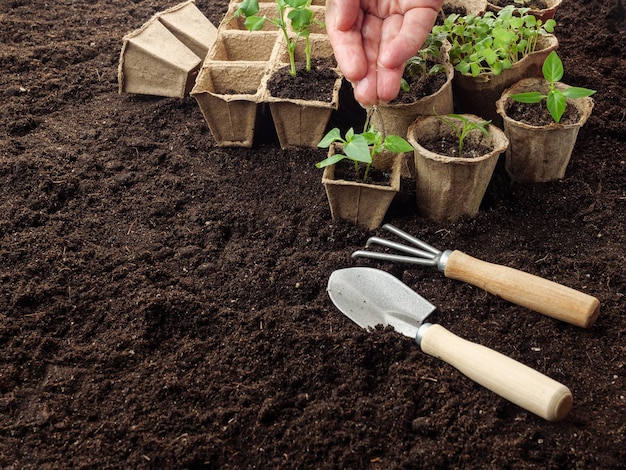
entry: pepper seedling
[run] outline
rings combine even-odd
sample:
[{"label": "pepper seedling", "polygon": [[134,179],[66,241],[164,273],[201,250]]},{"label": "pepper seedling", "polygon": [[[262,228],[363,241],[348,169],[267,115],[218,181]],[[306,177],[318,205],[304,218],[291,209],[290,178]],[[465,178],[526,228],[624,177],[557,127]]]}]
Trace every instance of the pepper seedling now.
[{"label": "pepper seedling", "polygon": [[[470,132],[477,129],[481,131],[484,135],[488,136],[489,132],[487,128],[491,121],[474,122],[469,120],[467,117],[459,114],[449,114],[445,116],[442,116],[435,113],[437,118],[454,130],[456,136],[459,142],[458,147],[458,157],[463,158],[463,148],[465,139]],[[455,119],[459,121],[459,123],[455,122]]]},{"label": "pepper seedling", "polygon": [[[257,31],[262,29],[267,20],[282,31],[286,41],[290,65],[290,76],[296,76],[296,72],[295,49],[300,38],[304,38],[305,42],[306,72],[311,70],[311,60],[310,29],[313,19],[314,12],[311,8],[311,0],[275,0],[277,11],[277,16],[273,18],[257,15],[259,11],[259,4],[258,0],[243,0],[235,12],[235,17],[245,16],[245,26],[250,31]],[[290,35],[287,23],[285,18],[289,19],[291,24],[291,29],[295,35]]]},{"label": "pepper seedling", "polygon": [[509,95],[512,100],[523,103],[539,103],[545,99],[547,108],[550,114],[556,123],[559,123],[566,108],[567,104],[567,98],[573,99],[591,96],[597,91],[580,87],[569,87],[562,90],[556,88],[556,83],[562,79],[564,72],[564,68],[561,60],[555,51],[552,51],[545,60],[542,67],[542,71],[544,78],[548,83],[549,88],[546,96],[538,91],[534,91]]},{"label": "pepper seedling", "polygon": [[[338,128],[334,128],[327,133],[317,145],[321,148],[327,148],[336,142],[343,144],[343,153],[337,153],[316,164],[316,168],[321,168],[338,163],[344,159],[348,159],[353,161],[355,166],[355,177],[356,181],[366,182],[374,156],[385,150],[394,153],[401,153],[414,151],[412,145],[401,137],[394,135],[383,137],[382,133],[370,126],[368,130],[362,133],[355,133],[354,129],[350,128],[346,133],[344,138]],[[363,178],[360,178],[359,163],[364,163],[366,166]]]}]

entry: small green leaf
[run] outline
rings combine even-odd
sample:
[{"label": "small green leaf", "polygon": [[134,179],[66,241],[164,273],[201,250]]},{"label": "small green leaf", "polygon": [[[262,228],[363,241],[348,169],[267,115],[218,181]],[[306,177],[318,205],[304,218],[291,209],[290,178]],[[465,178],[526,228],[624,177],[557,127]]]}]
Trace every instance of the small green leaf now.
[{"label": "small green leaf", "polygon": [[342,154],[335,154],[314,165],[319,169],[327,166],[335,164],[342,160],[346,158],[346,156]]},{"label": "small green leaf", "polygon": [[246,29],[250,31],[258,31],[262,29],[265,21],[265,17],[253,16],[247,16],[245,22]]},{"label": "small green leaf", "polygon": [[386,150],[397,153],[412,152],[413,148],[411,144],[401,137],[395,135],[391,135],[386,137],[384,141],[384,146]]},{"label": "small green leaf", "polygon": [[560,122],[562,116],[566,108],[566,99],[564,95],[558,90],[554,90],[548,94],[547,101],[546,105],[551,115],[555,122]]},{"label": "small green leaf", "polygon": [[370,164],[372,161],[368,144],[365,138],[361,135],[355,135],[353,139],[344,146],[343,151],[351,160]]},{"label": "small green leaf", "polygon": [[257,14],[259,10],[258,0],[243,0],[238,9],[236,13],[238,17],[242,14],[247,17],[252,16]]},{"label": "small green leaf", "polygon": [[306,5],[307,5],[308,0],[284,0],[286,4],[293,8],[300,8]]},{"label": "small green leaf", "polygon": [[312,10],[306,9],[299,10],[292,10],[288,13],[288,17],[291,21],[292,28],[296,31],[301,31],[309,28],[313,14]]},{"label": "small green leaf", "polygon": [[564,71],[562,62],[554,50],[548,55],[548,56],[545,60],[542,69],[543,74],[545,79],[549,82],[555,83],[561,80]]},{"label": "small green leaf", "polygon": [[333,128],[326,134],[318,144],[318,148],[328,148],[333,142],[344,141],[342,140],[339,128]]},{"label": "small green leaf", "polygon": [[570,87],[562,90],[563,95],[567,98],[573,98],[573,99],[591,96],[597,92],[590,89],[579,87]]},{"label": "small green leaf", "polygon": [[367,131],[362,133],[361,135],[366,141],[368,145],[375,145],[377,144],[381,134],[374,130],[375,131]]},{"label": "small green leaf", "polygon": [[515,94],[510,95],[510,98],[515,101],[523,103],[539,103],[545,96],[538,92],[528,92]]},{"label": "small green leaf", "polygon": [[490,48],[485,48],[487,49],[483,50],[483,55],[484,59],[489,65],[493,66],[498,60],[498,56],[495,51],[494,51]]}]

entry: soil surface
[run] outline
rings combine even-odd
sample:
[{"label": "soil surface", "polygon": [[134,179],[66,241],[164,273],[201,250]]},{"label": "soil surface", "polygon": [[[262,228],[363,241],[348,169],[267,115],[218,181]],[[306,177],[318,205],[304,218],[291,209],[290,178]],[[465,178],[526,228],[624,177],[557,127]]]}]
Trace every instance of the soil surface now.
[{"label": "soil surface", "polygon": [[546,1],[540,0],[527,0],[523,1],[517,0],[489,0],[489,4],[499,7],[503,7],[511,5],[516,6],[520,6],[533,9],[540,10],[547,9],[548,5]]},{"label": "soil surface", "polygon": [[[505,112],[511,119],[531,125],[536,126],[546,126],[555,122],[546,105],[545,101],[533,104],[510,101],[507,104]],[[580,112],[573,106],[571,105],[566,107],[560,120],[559,123],[563,125],[576,124],[580,119]]]},{"label": "soil surface", "polygon": [[337,66],[335,60],[321,59],[313,59],[311,65],[311,69],[307,71],[304,63],[300,62],[296,63],[296,77],[290,75],[290,66],[281,67],[268,79],[268,89],[273,97],[292,99],[313,100],[327,102],[332,102],[335,85],[339,77],[335,70]]},{"label": "soil surface", "polygon": [[[282,149],[270,138],[251,149],[217,147],[194,100],[117,94],[117,67],[123,36],[177,2],[136,0],[38,2],[27,0],[3,0],[0,17],[0,468],[88,468],[542,468],[618,468],[626,461],[626,324],[625,311],[626,179],[626,33],[623,0],[565,1],[555,15],[566,84],[596,89],[594,114],[581,130],[565,179],[550,184],[512,185],[498,167],[478,216],[438,224],[417,216],[413,184],[406,179],[385,220],[439,248],[460,250],[480,259],[526,271],[598,297],[602,306],[596,325],[587,330],[540,315],[429,268],[350,259],[372,234],[390,237],[383,229],[368,233],[342,221],[332,222],[317,163],[326,153],[318,149]],[[439,308],[431,319],[461,336],[506,354],[569,386],[575,405],[564,421],[549,423],[479,386],[442,361],[423,354],[412,340],[386,328],[365,332],[337,311],[324,291],[331,271],[354,265],[377,266],[394,274]],[[198,6],[216,26],[228,8],[226,1],[197,0]]]}]

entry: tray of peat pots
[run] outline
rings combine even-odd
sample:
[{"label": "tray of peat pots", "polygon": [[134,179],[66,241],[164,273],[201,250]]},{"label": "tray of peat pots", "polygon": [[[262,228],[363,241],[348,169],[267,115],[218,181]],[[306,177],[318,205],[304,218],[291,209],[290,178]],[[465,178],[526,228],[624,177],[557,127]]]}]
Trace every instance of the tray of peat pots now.
[{"label": "tray of peat pots", "polygon": [[449,53],[450,59],[455,69],[455,74],[452,84],[456,111],[462,113],[470,113],[489,119],[496,125],[501,125],[501,119],[495,110],[495,103],[505,89],[523,78],[541,76],[541,65],[549,53],[558,47],[558,40],[552,33],[556,24],[551,18],[544,23],[530,14],[528,8],[505,7],[499,13],[487,12],[483,16],[470,15],[462,16],[455,14],[449,15],[443,24],[432,27],[435,34],[444,33],[451,46]]},{"label": "tray of peat pots", "polygon": [[504,120],[504,130],[511,143],[506,153],[505,170],[513,181],[524,183],[545,182],[563,178],[580,130],[591,114],[594,104],[591,97],[596,91],[586,88],[569,86],[560,82],[564,72],[562,62],[554,50],[547,58],[542,67],[544,78],[530,78],[521,80],[505,91],[497,103],[497,110]]},{"label": "tray of peat pots", "polygon": [[513,6],[517,8],[528,8],[530,9],[529,13],[539,20],[543,21],[545,24],[545,21],[554,17],[556,11],[563,0],[488,0],[487,5],[487,10],[492,11],[497,13],[507,6]]},{"label": "tray of peat pots", "polygon": [[232,5],[218,28],[216,40],[205,59],[191,94],[196,100],[218,146],[233,146],[250,147],[254,144],[255,132],[263,120],[268,119],[265,109],[267,72],[270,68],[278,37],[276,26],[270,25],[251,34],[247,31],[243,20],[236,16],[236,5]]},{"label": "tray of peat pots", "polygon": [[452,220],[464,215],[472,216],[477,213],[497,163],[500,154],[504,152],[508,145],[508,139],[501,129],[477,116],[469,114],[451,114],[443,116],[435,116],[419,117],[408,129],[408,140],[414,149],[414,157],[417,207],[420,214],[437,222]]},{"label": "tray of peat pots", "polygon": [[393,199],[400,189],[402,163],[404,154],[413,150],[412,146],[402,137],[395,135],[384,135],[369,124],[372,111],[369,111],[364,133],[355,133],[351,127],[342,138],[339,128],[331,129],[317,145],[321,148],[329,148],[328,157],[315,166],[324,169],[322,180],[330,207],[333,220],[340,219],[347,220],[360,227],[370,230],[379,227]]},{"label": "tray of peat pots", "polygon": [[[454,69],[449,60],[448,53],[450,46],[443,34],[436,35],[430,34],[427,38],[422,49],[414,56],[407,61],[402,78],[400,91],[397,97],[389,103],[380,104],[376,106],[377,112],[372,114],[371,118],[373,127],[381,130],[384,134],[397,135],[406,139],[408,127],[419,116],[438,114],[447,114],[453,112],[452,80],[454,76]],[[404,158],[402,176],[407,177],[413,177],[413,159],[411,154],[409,158]]]},{"label": "tray of peat pots", "polygon": [[257,0],[248,0],[240,5],[237,14],[246,17],[245,24],[250,31],[257,31],[269,22],[278,29],[277,48],[274,53],[267,79],[267,94],[265,98],[269,105],[272,117],[281,147],[302,146],[315,147],[324,134],[332,113],[339,105],[339,92],[343,78],[338,69],[330,43],[323,28],[324,8],[297,0],[275,0],[273,14],[259,15],[259,5]]}]

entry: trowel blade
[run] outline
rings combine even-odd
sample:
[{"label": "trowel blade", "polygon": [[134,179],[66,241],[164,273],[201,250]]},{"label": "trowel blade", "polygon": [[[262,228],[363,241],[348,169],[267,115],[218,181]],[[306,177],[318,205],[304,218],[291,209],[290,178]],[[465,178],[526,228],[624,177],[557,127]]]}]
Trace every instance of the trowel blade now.
[{"label": "trowel blade", "polygon": [[433,305],[392,275],[384,271],[367,267],[355,267],[338,270],[332,273],[329,279],[327,290],[332,301],[338,309],[358,325],[364,328],[372,328],[380,324],[384,326],[391,326],[400,333],[415,339],[419,328],[424,321],[435,309]]}]

